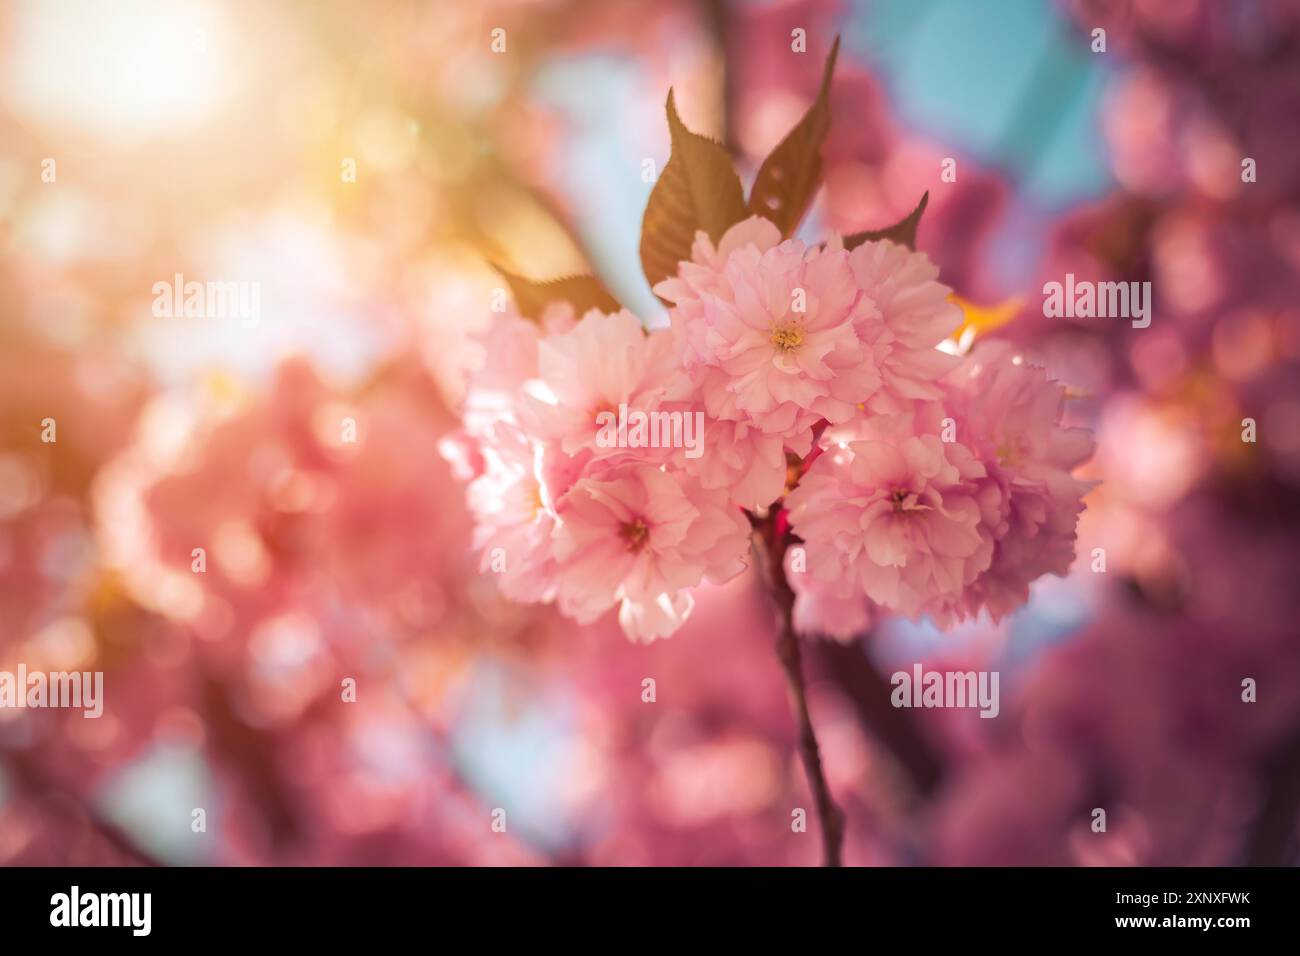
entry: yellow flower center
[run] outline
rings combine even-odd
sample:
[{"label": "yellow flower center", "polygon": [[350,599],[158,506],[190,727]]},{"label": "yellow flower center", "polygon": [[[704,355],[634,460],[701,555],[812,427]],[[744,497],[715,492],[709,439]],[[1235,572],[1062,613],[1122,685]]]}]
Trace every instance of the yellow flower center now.
[{"label": "yellow flower center", "polygon": [[785,352],[791,352],[798,348],[803,340],[803,329],[797,325],[787,324],[773,329],[771,337],[772,343]]},{"label": "yellow flower center", "polygon": [[1000,462],[1005,465],[1018,466],[1023,463],[1025,452],[1022,442],[1014,437],[1004,439],[998,446],[996,452]]}]

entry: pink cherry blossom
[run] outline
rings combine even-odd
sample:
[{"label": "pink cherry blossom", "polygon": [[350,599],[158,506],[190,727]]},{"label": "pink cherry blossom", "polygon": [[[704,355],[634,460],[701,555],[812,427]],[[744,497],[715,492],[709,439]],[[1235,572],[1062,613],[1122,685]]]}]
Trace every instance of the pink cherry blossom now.
[{"label": "pink cherry blossom", "polygon": [[787,461],[782,441],[779,437],[766,435],[748,422],[712,419],[707,422],[704,437],[705,453],[694,459],[685,459],[683,469],[698,477],[702,486],[707,489],[726,489],[733,506],[755,510],[767,507],[783,493],[787,477]]},{"label": "pink cherry blossom", "polygon": [[859,587],[872,601],[908,618],[931,612],[942,615],[990,562],[993,542],[982,530],[978,480],[986,476],[985,468],[964,444],[941,440],[942,406],[924,402],[913,412],[895,416],[875,416],[862,424],[863,438],[831,449],[816,460],[786,502],[794,530],[806,543],[809,572],[827,583],[845,580]]},{"label": "pink cherry blossom", "polygon": [[610,466],[578,480],[558,504],[554,546],[557,568],[558,596],[561,611],[583,623],[592,621],[613,605],[620,604],[619,621],[630,638],[649,641],[670,634],[684,623],[694,604],[689,590],[706,578],[719,584],[744,570],[750,530],[739,510],[729,507],[724,490],[706,490],[681,473],[671,473],[653,465],[631,463]]},{"label": "pink cherry blossom", "polygon": [[678,277],[659,283],[655,291],[676,305],[670,317],[684,368],[701,389],[707,412],[714,417],[750,421],[763,432],[806,445],[818,420],[844,421],[879,387],[880,379],[860,330],[877,317],[874,304],[859,293],[844,248],[810,246],[796,239],[781,241],[772,224],[751,217],[728,230],[715,249],[703,232],[697,236],[692,263],[683,263]]},{"label": "pink cherry blossom", "polygon": [[859,324],[861,337],[869,343],[874,363],[879,369],[884,385],[872,400],[872,410],[887,412],[905,411],[907,400],[940,398],[939,379],[956,365],[957,359],[935,348],[962,323],[961,311],[949,299],[950,289],[937,281],[938,271],[926,255],[885,239],[861,244],[849,254],[849,263],[859,290],[874,303],[877,312]]},{"label": "pink cherry blossom", "polygon": [[796,632],[807,637],[829,637],[842,641],[850,641],[867,630],[872,618],[869,602],[863,593],[847,580],[826,581],[809,574],[802,565],[806,557],[806,547],[798,546],[788,549],[785,558],[786,577],[795,595],[792,619]]},{"label": "pink cherry blossom", "polygon": [[468,486],[468,503],[475,520],[474,547],[481,551],[480,571],[498,573],[502,591],[508,598],[525,603],[548,602],[554,598],[554,563],[551,553],[551,535],[555,525],[554,510],[548,503],[544,485],[539,473],[540,447],[511,424],[501,423],[490,433],[493,440],[482,445],[483,472]]},{"label": "pink cherry blossom", "polygon": [[1073,477],[1070,471],[1090,458],[1095,443],[1087,429],[1060,427],[1066,389],[1048,377],[1046,371],[1023,362],[1007,343],[989,343],[975,349],[953,375],[949,407],[957,412],[957,429],[964,443],[975,449],[997,491],[986,488],[980,497],[986,508],[985,530],[995,541],[992,563],[965,592],[958,610],[971,615],[984,605],[996,620],[1027,601],[1029,584],[1046,573],[1065,575],[1074,559],[1077,517],[1084,507],[1081,499],[1095,483]]},{"label": "pink cherry blossom", "polygon": [[[552,309],[536,325],[510,312],[495,322],[484,343],[501,360],[472,378],[466,391],[466,435],[443,443],[462,474],[478,474],[469,489],[483,571],[495,570],[507,595],[521,601],[558,601],[563,612],[585,623],[617,604],[628,636],[647,640],[672,633],[690,613],[692,586],[736,573],[743,564],[749,530],[741,514],[782,504],[807,550],[808,574],[792,575],[797,630],[845,638],[865,628],[872,603],[904,616],[928,615],[944,626],[986,608],[996,618],[1027,600],[1028,583],[1045,572],[1062,573],[1074,556],[1074,527],[1086,486],[1069,473],[1091,453],[1087,434],[1059,429],[1060,388],[1000,351],[983,348],[967,361],[937,350],[961,319],[929,258],[889,240],[866,242],[848,252],[836,236],[822,247],[785,239],[764,219],[752,217],[728,229],[717,244],[698,232],[690,260],[655,290],[673,303],[669,330],[646,332],[634,315]],[[623,409],[689,414],[707,410],[699,456],[604,443],[600,423]],[[803,459],[803,475],[791,492],[793,460]]]},{"label": "pink cherry blossom", "polygon": [[670,338],[666,331],[646,333],[637,317],[625,310],[609,316],[593,310],[587,313],[570,331],[544,336],[538,343],[538,381],[528,388],[522,412],[533,435],[556,442],[564,452],[571,455],[582,449],[597,450],[602,415],[617,416],[621,405],[643,413],[655,409],[665,395],[675,364]]},{"label": "pink cherry blossom", "polygon": [[550,304],[543,312],[540,323],[521,316],[512,306],[504,313],[494,313],[488,327],[475,338],[480,352],[468,379],[462,404],[462,418],[467,430],[473,433],[480,433],[499,420],[517,421],[525,383],[536,379],[539,374],[539,345],[544,334],[563,334],[575,325],[574,309],[566,302]]}]

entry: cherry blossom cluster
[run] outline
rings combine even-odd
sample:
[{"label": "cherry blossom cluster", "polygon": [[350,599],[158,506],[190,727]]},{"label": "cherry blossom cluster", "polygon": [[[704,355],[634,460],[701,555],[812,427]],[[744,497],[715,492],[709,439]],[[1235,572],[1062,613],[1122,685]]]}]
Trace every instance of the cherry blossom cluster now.
[{"label": "cherry blossom cluster", "polygon": [[[461,434],[446,447],[467,480],[483,572],[496,572],[506,596],[521,602],[555,602],[563,614],[585,624],[617,605],[622,628],[634,640],[671,635],[692,611],[694,587],[733,578],[751,563],[751,519],[784,508],[801,560],[786,563],[799,632],[851,637],[881,612],[949,624],[984,610],[997,619],[1027,601],[1029,584],[1044,573],[1065,574],[1074,557],[1075,523],[1090,484],[1070,474],[1093,450],[1088,431],[1061,426],[1065,389],[1001,344],[984,342],[963,357],[938,348],[963,321],[928,257],[886,238],[849,247],[838,236],[821,245],[782,237],[773,223],[756,215],[731,226],[715,243],[700,230],[688,260],[654,290],[670,307],[668,327],[648,330],[628,311],[575,313],[567,303],[552,303],[534,321],[514,311],[496,314],[484,338],[484,361],[467,385]],[[601,441],[601,425],[619,411],[704,414],[703,452],[692,457],[671,442]]]}]

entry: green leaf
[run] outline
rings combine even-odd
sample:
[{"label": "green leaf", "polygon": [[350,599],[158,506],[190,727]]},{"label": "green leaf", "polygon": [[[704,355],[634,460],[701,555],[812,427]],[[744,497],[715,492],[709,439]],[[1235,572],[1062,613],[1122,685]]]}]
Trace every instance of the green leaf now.
[{"label": "green leaf", "polygon": [[687,129],[677,114],[673,94],[670,89],[666,105],[671,141],[670,157],[650,195],[642,225],[640,255],[644,273],[652,286],[665,278],[676,275],[679,262],[689,260],[696,231],[703,229],[716,244],[728,227],[746,217],[743,190],[730,158],[721,144]]},{"label": "green leaf", "polygon": [[503,275],[509,286],[518,310],[524,317],[539,320],[546,306],[555,302],[566,301],[571,303],[578,318],[593,308],[608,313],[617,312],[622,306],[596,277],[588,275],[574,275],[543,281],[535,281],[518,276],[495,264],[495,268]]},{"label": "green leaf", "polygon": [[813,104],[798,124],[793,128],[764,161],[756,177],[748,203],[748,213],[764,216],[777,225],[785,238],[792,235],[806,212],[820,184],[822,169],[821,150],[830,125],[829,90],[839,46],[838,36],[827,59],[819,92]]},{"label": "green leaf", "polygon": [[916,235],[921,217],[928,203],[928,191],[926,191],[916,207],[908,216],[893,225],[881,230],[860,232],[844,237],[843,243],[846,249],[852,249],[865,242],[884,239],[888,239],[915,249]]}]

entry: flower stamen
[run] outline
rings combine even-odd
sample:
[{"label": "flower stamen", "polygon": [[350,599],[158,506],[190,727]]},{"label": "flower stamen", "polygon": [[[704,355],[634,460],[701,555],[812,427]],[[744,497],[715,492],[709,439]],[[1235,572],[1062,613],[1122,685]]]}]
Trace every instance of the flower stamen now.
[{"label": "flower stamen", "polygon": [[891,492],[890,499],[893,505],[893,510],[897,513],[914,510],[918,508],[918,496],[913,492],[909,490],[901,488],[896,488]]},{"label": "flower stamen", "polygon": [[801,327],[795,324],[786,324],[773,329],[771,336],[771,343],[786,353],[796,350],[801,344],[803,340],[803,331]]},{"label": "flower stamen", "polygon": [[644,547],[648,538],[649,530],[644,520],[638,517],[632,521],[626,522],[620,527],[619,535],[627,544],[627,549],[634,554],[639,553]]}]

